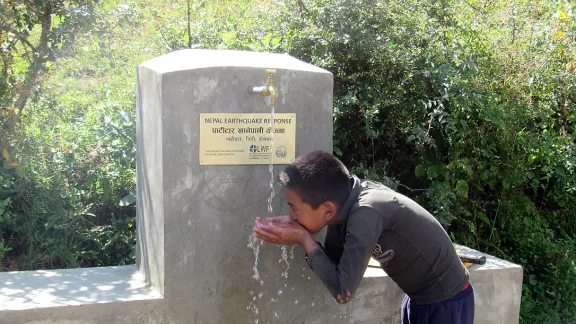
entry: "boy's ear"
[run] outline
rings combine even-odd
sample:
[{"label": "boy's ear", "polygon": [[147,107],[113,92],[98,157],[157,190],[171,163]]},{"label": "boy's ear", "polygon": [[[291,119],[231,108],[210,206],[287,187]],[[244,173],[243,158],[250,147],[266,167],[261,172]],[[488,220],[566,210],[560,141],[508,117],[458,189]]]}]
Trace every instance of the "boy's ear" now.
[{"label": "boy's ear", "polygon": [[330,221],[336,219],[336,217],[338,213],[338,207],[334,202],[328,201],[326,202],[324,202],[324,217],[326,221]]}]

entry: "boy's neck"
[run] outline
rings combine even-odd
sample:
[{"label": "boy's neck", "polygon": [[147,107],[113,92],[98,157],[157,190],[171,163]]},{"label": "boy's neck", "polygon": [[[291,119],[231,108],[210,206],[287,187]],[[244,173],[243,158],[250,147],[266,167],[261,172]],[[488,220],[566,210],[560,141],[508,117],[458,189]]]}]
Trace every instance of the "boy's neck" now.
[{"label": "boy's neck", "polygon": [[336,218],[328,222],[328,224],[335,225],[340,225],[344,223],[346,221],[342,219],[338,219]]}]

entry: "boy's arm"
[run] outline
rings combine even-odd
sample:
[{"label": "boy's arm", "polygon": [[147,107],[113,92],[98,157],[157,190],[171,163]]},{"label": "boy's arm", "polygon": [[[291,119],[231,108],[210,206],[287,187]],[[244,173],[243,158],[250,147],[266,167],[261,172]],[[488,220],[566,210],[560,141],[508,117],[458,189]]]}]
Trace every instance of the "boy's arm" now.
[{"label": "boy's arm", "polygon": [[300,243],[306,252],[309,266],[323,282],[334,298],[343,303],[348,300],[354,294],[360,283],[366,270],[367,265],[384,225],[384,218],[371,208],[367,207],[362,207],[351,215],[347,224],[347,235],[344,244],[344,248],[340,262],[336,264],[332,262],[316,242],[309,236]]}]

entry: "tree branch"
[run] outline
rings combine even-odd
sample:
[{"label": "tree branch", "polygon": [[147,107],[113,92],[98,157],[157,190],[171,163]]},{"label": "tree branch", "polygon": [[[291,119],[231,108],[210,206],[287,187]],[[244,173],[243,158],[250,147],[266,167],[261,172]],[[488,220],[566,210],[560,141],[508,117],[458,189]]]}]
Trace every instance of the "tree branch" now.
[{"label": "tree branch", "polygon": [[38,16],[38,19],[41,23],[41,31],[40,40],[36,51],[37,57],[28,68],[28,72],[29,78],[27,78],[18,94],[18,98],[15,103],[13,112],[9,117],[7,123],[7,128],[11,130],[14,129],[21,116],[26,104],[31,96],[34,89],[37,84],[41,69],[48,60],[50,56],[50,49],[48,45],[52,24],[52,8],[48,5],[44,8],[44,12]]},{"label": "tree branch", "polygon": [[36,10],[35,6],[37,5],[30,1],[24,1],[24,4],[25,2],[27,8],[31,11],[38,17],[40,16],[40,13]]},{"label": "tree branch", "polygon": [[[8,69],[9,65],[8,62],[8,58],[6,55],[6,54],[2,48],[0,48],[0,58],[2,61],[2,79],[5,84],[9,83],[8,82]],[[2,39],[2,32],[0,29],[0,42]]]},{"label": "tree branch", "polygon": [[6,25],[0,25],[0,30],[4,30],[5,32],[10,33],[14,35],[21,41],[27,45],[29,47],[35,52],[37,50],[36,48],[25,36]]}]

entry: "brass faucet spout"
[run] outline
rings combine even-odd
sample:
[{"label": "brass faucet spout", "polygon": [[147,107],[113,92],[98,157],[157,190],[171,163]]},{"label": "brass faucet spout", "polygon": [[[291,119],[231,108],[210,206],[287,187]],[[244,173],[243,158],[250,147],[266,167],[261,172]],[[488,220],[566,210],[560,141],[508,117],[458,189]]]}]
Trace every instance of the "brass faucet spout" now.
[{"label": "brass faucet spout", "polygon": [[248,89],[248,93],[253,94],[260,94],[264,96],[270,96],[271,98],[271,103],[273,106],[276,102],[277,92],[275,84],[272,76],[276,73],[276,70],[268,69],[266,71],[269,75],[265,86],[250,86]]}]

